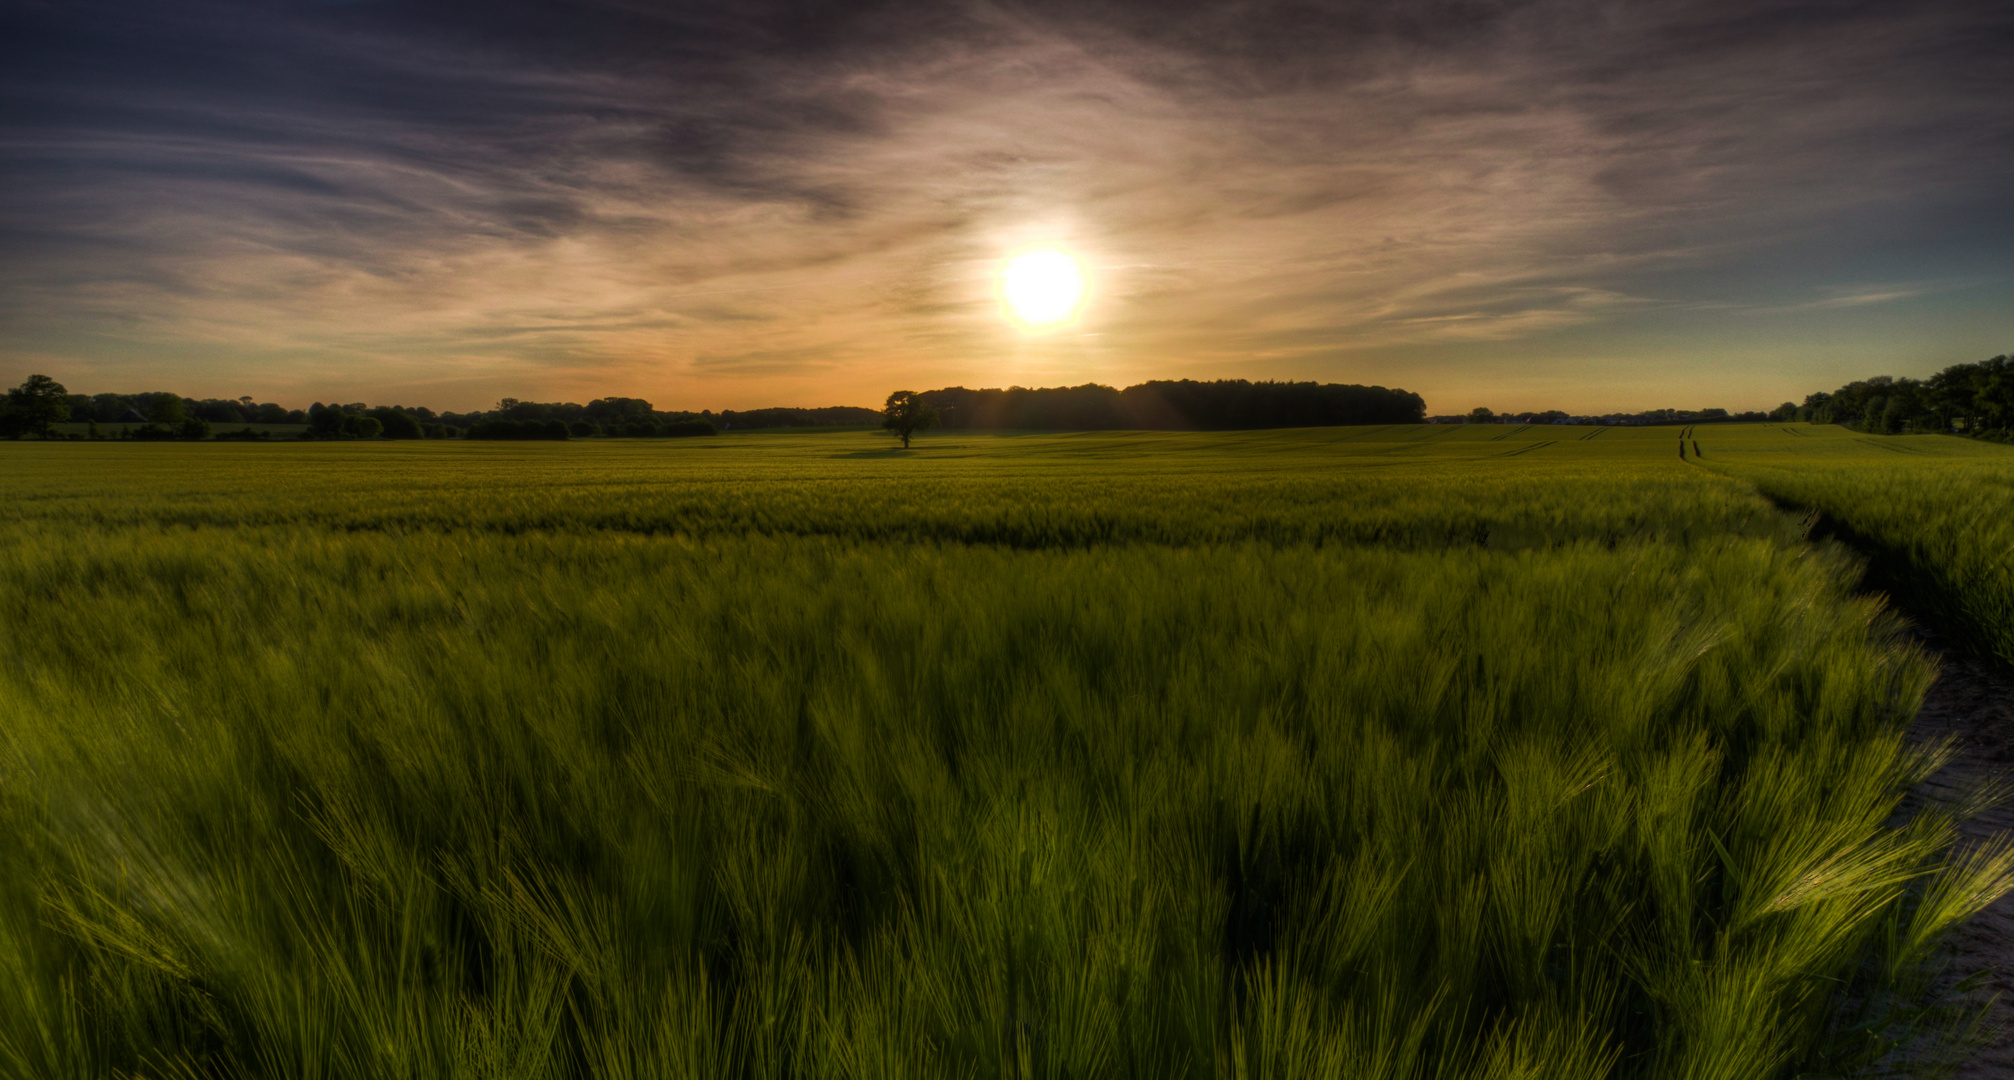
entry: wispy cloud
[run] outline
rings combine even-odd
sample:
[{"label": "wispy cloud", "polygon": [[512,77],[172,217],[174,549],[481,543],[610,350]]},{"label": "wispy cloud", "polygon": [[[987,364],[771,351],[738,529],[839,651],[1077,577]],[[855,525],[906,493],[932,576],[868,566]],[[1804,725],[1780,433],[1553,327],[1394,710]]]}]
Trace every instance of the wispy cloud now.
[{"label": "wispy cloud", "polygon": [[[2007,17],[1988,4],[1845,7],[1819,14],[1764,4],[1626,8],[1544,2],[1498,8],[1166,6],[867,5],[820,20],[798,7],[504,4],[467,20],[455,5],[362,4],[315,8],[85,4],[18,13],[14,29],[48,59],[15,68],[0,151],[8,195],[0,215],[0,367],[71,357],[103,376],[301,392],[338,381],[354,397],[428,386],[474,396],[640,392],[700,404],[877,400],[890,384],[987,383],[1006,370],[1124,380],[1276,362],[1278,374],[1418,385],[1394,355],[1610,333],[1699,312],[1741,281],[1743,304],[1848,311],[1934,296],[1916,262],[2014,240],[1961,224],[1982,206],[2009,210],[2002,180],[2014,151]],[[1004,254],[1033,243],[1066,243],[1092,264],[1096,296],[1073,331],[1027,340],[997,315],[991,277]],[[124,16],[125,33],[103,32],[105,8]]]}]

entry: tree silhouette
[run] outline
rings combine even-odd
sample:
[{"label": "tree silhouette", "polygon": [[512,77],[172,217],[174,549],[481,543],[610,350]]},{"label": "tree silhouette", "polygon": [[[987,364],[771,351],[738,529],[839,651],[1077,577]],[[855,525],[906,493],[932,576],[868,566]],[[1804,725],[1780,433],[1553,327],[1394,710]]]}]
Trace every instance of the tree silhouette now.
[{"label": "tree silhouette", "polygon": [[177,394],[169,392],[158,392],[134,396],[139,399],[146,399],[145,410],[150,421],[163,424],[178,424],[186,418],[186,409],[183,399]]},{"label": "tree silhouette", "polygon": [[912,436],[933,426],[938,418],[937,410],[913,391],[902,390],[889,394],[884,407],[882,426],[900,436],[905,449],[909,448]]},{"label": "tree silhouette", "polygon": [[29,376],[20,386],[7,392],[4,409],[0,419],[0,427],[7,428],[7,434],[17,437],[21,434],[46,435],[51,424],[68,419],[71,410],[66,388],[45,374],[34,374]]}]

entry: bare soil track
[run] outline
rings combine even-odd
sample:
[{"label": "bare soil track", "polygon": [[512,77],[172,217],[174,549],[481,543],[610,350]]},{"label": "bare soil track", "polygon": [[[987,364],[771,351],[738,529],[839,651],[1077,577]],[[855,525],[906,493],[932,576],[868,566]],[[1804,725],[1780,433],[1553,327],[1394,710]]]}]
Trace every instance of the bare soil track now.
[{"label": "bare soil track", "polygon": [[[1911,738],[1926,743],[1949,738],[1954,752],[1949,763],[1918,786],[1917,797],[1934,802],[1959,802],[1981,787],[2014,777],[2014,672],[1941,646],[1935,634],[1921,631],[1924,645],[1938,657],[1941,671],[1911,729]],[[1951,967],[1945,978],[1948,987],[1969,976],[1987,973],[1973,995],[1974,1005],[1986,1007],[1973,1053],[1952,1075],[1955,1080],[2014,1078],[2014,895],[2010,893],[1959,927],[1947,943]],[[2006,799],[1960,824],[1960,831],[1969,842],[1980,842],[1998,834],[2014,833],[2014,800]]]}]

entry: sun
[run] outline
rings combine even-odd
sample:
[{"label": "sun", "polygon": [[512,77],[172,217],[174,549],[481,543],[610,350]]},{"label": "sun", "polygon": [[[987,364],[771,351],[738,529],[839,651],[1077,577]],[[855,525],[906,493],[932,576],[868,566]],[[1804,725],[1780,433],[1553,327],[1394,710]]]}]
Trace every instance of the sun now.
[{"label": "sun", "polygon": [[1083,263],[1075,256],[1059,248],[1045,247],[1022,252],[1006,261],[999,275],[999,292],[1011,318],[1026,329],[1044,329],[1068,322],[1080,311],[1088,290],[1088,278]]}]

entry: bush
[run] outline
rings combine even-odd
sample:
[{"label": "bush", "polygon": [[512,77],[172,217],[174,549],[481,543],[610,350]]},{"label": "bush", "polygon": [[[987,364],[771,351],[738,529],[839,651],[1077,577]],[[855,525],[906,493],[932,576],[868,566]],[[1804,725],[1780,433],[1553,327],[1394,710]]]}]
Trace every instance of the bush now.
[{"label": "bush", "polygon": [[486,419],[471,425],[467,432],[467,437],[473,439],[508,440],[565,440],[571,436],[566,422],[557,420],[528,420]]},{"label": "bush", "polygon": [[343,434],[354,438],[365,439],[375,439],[384,431],[384,424],[374,416],[350,415],[344,419],[342,426]]},{"label": "bush", "polygon": [[645,419],[635,419],[620,423],[611,423],[597,428],[595,433],[612,437],[644,438],[649,437],[681,437],[715,435],[719,433],[718,427],[710,421],[700,418],[689,418],[680,420],[656,421]]},{"label": "bush", "polygon": [[178,423],[185,419],[186,414],[184,400],[178,395],[166,392],[134,395],[135,402],[144,403],[146,414],[151,421],[158,424],[171,424]]},{"label": "bush", "polygon": [[303,438],[338,438],[342,437],[345,417],[341,410],[316,403],[308,412],[309,430],[302,435]]},{"label": "bush", "polygon": [[129,438],[145,441],[168,441],[175,440],[198,441],[210,437],[211,427],[206,420],[190,417],[172,426],[156,423],[149,423],[129,431]]},{"label": "bush", "polygon": [[418,420],[402,409],[388,408],[373,411],[373,416],[382,426],[384,439],[418,439],[424,437],[424,433]]},{"label": "bush", "polygon": [[272,434],[268,431],[253,431],[249,426],[237,431],[220,432],[214,435],[215,439],[221,441],[259,441],[270,440]]}]

